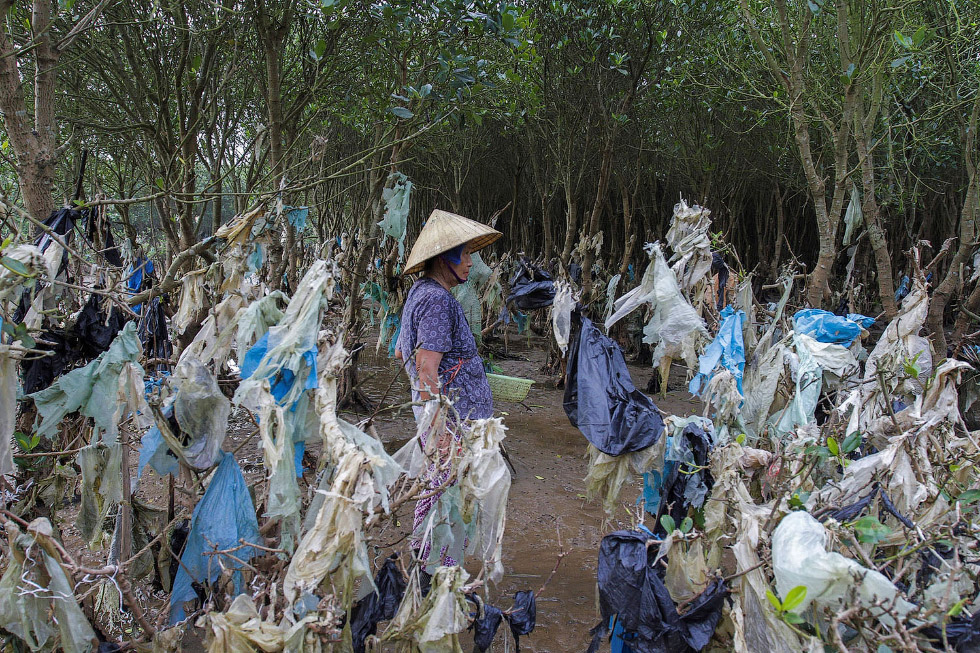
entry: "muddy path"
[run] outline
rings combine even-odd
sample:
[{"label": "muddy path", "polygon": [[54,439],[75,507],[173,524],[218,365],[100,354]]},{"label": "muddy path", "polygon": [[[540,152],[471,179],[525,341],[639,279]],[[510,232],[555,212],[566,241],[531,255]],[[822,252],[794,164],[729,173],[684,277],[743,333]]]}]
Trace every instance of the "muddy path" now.
[{"label": "muddy path", "polygon": [[[563,390],[554,388],[553,379],[541,373],[549,342],[539,337],[509,336],[508,353],[517,359],[495,359],[506,375],[535,379],[524,405],[499,401],[495,407],[508,428],[505,445],[516,470],[509,495],[504,546],[505,575],[499,586],[490,590],[490,600],[501,609],[509,609],[516,590],[539,590],[555,568],[561,550],[567,552],[537,603],[537,629],[520,643],[524,651],[560,653],[586,650],[590,629],[597,624],[596,571],[598,549],[602,536],[632,523],[628,508],[635,514],[641,483],[638,478],[627,482],[620,497],[620,506],[613,520],[607,522],[599,502],[586,502],[584,479],[587,473],[587,442],[579,430],[571,425],[562,407]],[[409,400],[409,388],[403,376],[394,380],[397,371],[382,351],[380,357],[374,353],[374,341],[369,341],[359,361],[364,390],[376,402],[387,393],[386,405]],[[688,415],[702,410],[700,402],[691,401],[684,387],[684,368],[674,367],[666,398],[654,397],[665,413]],[[409,413],[398,417],[379,417],[376,423],[377,431],[392,452],[414,434],[414,422]],[[650,366],[629,365],[635,386],[643,389],[654,372]],[[504,643],[506,627],[500,627],[494,650],[514,650],[512,641]],[[345,417],[353,422],[367,416],[349,412]],[[473,576],[479,571],[477,566],[466,565]]]}]

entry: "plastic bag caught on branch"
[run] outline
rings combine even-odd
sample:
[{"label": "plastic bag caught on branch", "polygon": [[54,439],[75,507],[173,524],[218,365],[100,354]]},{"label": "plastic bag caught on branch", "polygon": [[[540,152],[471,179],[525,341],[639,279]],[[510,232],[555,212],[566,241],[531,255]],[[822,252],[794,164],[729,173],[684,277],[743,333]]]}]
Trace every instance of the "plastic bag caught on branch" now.
[{"label": "plastic bag caught on branch", "polygon": [[501,418],[475,420],[463,431],[464,447],[464,458],[460,465],[460,484],[463,500],[462,512],[464,520],[475,523],[475,530],[469,541],[467,553],[491,565],[488,577],[492,582],[499,582],[504,572],[502,561],[502,545],[506,520],[506,507],[511,481],[511,477],[501,451],[501,446],[506,430]]},{"label": "plastic bag caught on branch", "polygon": [[[9,260],[8,265],[0,265],[0,312],[4,309],[5,303],[9,301],[17,303],[24,288],[33,288],[38,279],[47,275],[48,269],[42,251],[34,245],[21,244],[3,250],[3,257]],[[10,269],[17,266],[18,270]]]},{"label": "plastic bag caught on branch", "polygon": [[51,543],[52,527],[47,518],[39,518],[31,522],[25,534],[9,522],[7,528],[11,549],[5,572],[0,580],[0,628],[21,638],[30,650],[60,650],[69,653],[88,653],[97,646],[97,637],[74,596],[74,585],[70,576],[62,566],[60,556]]},{"label": "plastic bag caught on branch", "polygon": [[172,324],[176,333],[183,333],[201,310],[206,304],[205,289],[204,285],[207,270],[198,270],[185,275],[182,280],[182,292],[178,310],[172,319]]},{"label": "plastic bag caught on branch", "polygon": [[78,452],[77,461],[81,469],[82,485],[80,510],[77,519],[77,525],[85,542],[93,543],[111,509],[118,505],[123,498],[122,485],[122,446],[118,443],[108,446],[102,443],[95,443],[83,448]]},{"label": "plastic bag caught on branch", "polygon": [[410,206],[410,198],[413,185],[406,175],[396,171],[388,179],[394,183],[382,191],[382,199],[386,205],[386,212],[383,218],[378,224],[384,236],[381,244],[382,248],[389,236],[398,242],[398,254],[399,260],[404,259],[404,243],[407,227],[407,222]]},{"label": "plastic bag caught on branch", "polygon": [[126,404],[135,404],[145,417],[148,413],[142,391],[134,394],[127,392],[120,397],[121,383],[126,384],[128,377],[138,377],[140,389],[142,385],[143,369],[136,363],[143,354],[143,346],[136,334],[136,324],[130,321],[119,333],[108,350],[84,367],[73,370],[62,376],[49,387],[30,395],[35,400],[40,420],[38,433],[49,438],[55,434],[61,421],[70,413],[77,411],[86,416],[93,418],[106,444],[114,444],[117,440],[119,415]]},{"label": "plastic bag caught on branch", "polygon": [[651,399],[636,389],[633,384],[621,350],[617,344],[598,330],[589,319],[583,316],[570,347],[566,385],[563,405],[571,423],[579,428],[585,436],[598,450],[611,456],[616,456],[647,448],[658,440],[663,430],[663,422],[658,408]]},{"label": "plastic bag caught on branch", "polygon": [[653,353],[653,365],[657,367],[665,356],[671,359],[683,359],[690,369],[697,366],[696,344],[700,338],[707,339],[707,331],[703,321],[696,311],[683,295],[673,272],[668,268],[659,245],[654,245],[653,260],[655,285],[651,301],[652,315],[644,330],[643,342],[656,346]]},{"label": "plastic bag caught on branch", "polygon": [[182,432],[191,438],[186,446],[181,447],[181,455],[191,467],[198,470],[208,470],[217,462],[222,444],[227,433],[231,404],[222,392],[215,377],[200,360],[192,359],[180,361],[171,378],[171,384],[177,390],[174,405],[175,416]]},{"label": "plastic bag caught on branch", "polygon": [[5,345],[0,345],[0,477],[14,473],[16,468],[13,460],[11,445],[15,426],[17,403],[17,394],[19,385],[16,362],[9,347]]},{"label": "plastic bag caught on branch", "polygon": [[712,264],[711,242],[709,237],[710,221],[710,210],[697,205],[690,206],[682,199],[674,208],[672,224],[665,237],[674,254],[671,258],[671,268],[681,289],[687,291],[704,278]]},{"label": "plastic bag caught on branch", "polygon": [[724,309],[720,315],[722,321],[714,340],[710,343],[699,359],[699,366],[697,375],[692,379],[689,385],[689,391],[696,396],[700,395],[704,383],[708,381],[719,365],[728,370],[735,377],[739,393],[743,394],[742,381],[745,364],[745,346],[743,336],[743,330],[745,319],[744,311],[735,311],[729,306]]},{"label": "plastic bag caught on branch", "polygon": [[316,387],[316,343],[322,312],[332,295],[334,284],[333,264],[323,260],[317,260],[304,276],[288,305],[279,324],[270,328],[265,338],[265,350],[261,347],[263,340],[259,340],[242,362],[243,380],[235,394],[234,402],[252,408],[255,403],[249,396],[268,382],[278,403],[285,406],[293,404],[304,391]]},{"label": "plastic bag caught on branch", "polygon": [[246,562],[255,555],[257,550],[250,546],[240,546],[240,540],[248,544],[261,544],[261,539],[253,503],[240,467],[231,454],[222,452],[222,459],[204,495],[195,508],[191,518],[190,529],[171,596],[170,624],[176,623],[184,618],[183,603],[198,597],[191,584],[205,585],[215,580],[223,569],[234,569],[235,587],[240,587],[240,564],[233,559],[220,554],[205,555],[215,550],[236,549],[233,556]]},{"label": "plastic bag caught on branch", "polygon": [[[414,600],[403,600],[401,609],[384,635],[384,641],[413,643],[421,653],[462,653],[458,635],[468,628],[468,610],[463,589],[469,575],[461,567],[439,567],[434,572],[429,593],[419,604]],[[410,584],[408,594],[419,591]]]},{"label": "plastic bag caught on branch", "polygon": [[808,589],[799,609],[802,613],[811,602],[833,610],[838,609],[848,601],[852,591],[859,602],[870,609],[886,626],[894,624],[894,619],[880,608],[874,607],[874,603],[884,603],[903,617],[916,607],[899,595],[896,586],[882,574],[838,553],[826,551],[827,530],[806,511],[796,511],[785,516],[772,534],[772,556],[777,590],[784,599],[794,587],[804,586]]},{"label": "plastic bag caught on branch", "polygon": [[556,342],[563,356],[566,354],[570,338],[571,324],[571,314],[577,302],[572,284],[559,278],[555,283],[555,297],[551,309],[552,324]]}]

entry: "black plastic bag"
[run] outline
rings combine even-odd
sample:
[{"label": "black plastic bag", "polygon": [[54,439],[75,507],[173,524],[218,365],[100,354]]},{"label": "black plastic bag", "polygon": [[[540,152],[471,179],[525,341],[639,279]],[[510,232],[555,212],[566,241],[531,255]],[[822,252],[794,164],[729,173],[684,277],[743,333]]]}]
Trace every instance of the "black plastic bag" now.
[{"label": "black plastic bag", "polygon": [[474,642],[477,650],[481,653],[489,650],[495,637],[503,618],[503,614],[500,609],[488,604],[482,604],[483,617],[479,616],[474,619],[470,627],[474,632]]},{"label": "black plastic bag", "polygon": [[517,263],[517,268],[509,281],[510,291],[507,302],[523,312],[550,306],[553,302],[555,294],[554,283],[550,274],[543,270],[522,261]]},{"label": "black plastic bag", "polygon": [[109,308],[108,316],[103,307],[104,296],[93,293],[80,313],[73,330],[73,335],[78,338],[82,351],[88,358],[93,359],[103,352],[107,351],[111,343],[127,321],[124,315],[117,306],[113,305]]},{"label": "black plastic bag", "polygon": [[655,568],[652,563],[657,554],[657,547],[647,547],[648,534],[638,531],[617,531],[603,538],[599,551],[598,579],[601,622],[592,630],[593,638],[588,653],[597,652],[601,640],[609,631],[610,618],[615,615],[628,639],[630,648],[637,653],[683,653],[702,650],[710,640],[721,618],[724,601],[729,592],[723,580],[717,579],[695,598],[684,614],[680,616],[663,580],[663,567]]},{"label": "black plastic bag", "polygon": [[534,630],[536,623],[536,601],[533,591],[520,591],[515,594],[513,609],[505,616],[508,622],[518,650],[520,650],[520,636],[529,634]]},{"label": "black plastic bag", "polygon": [[139,322],[138,334],[144,347],[144,352],[148,358],[169,359],[174,349],[169,339],[166,317],[160,297],[153,297]]},{"label": "black plastic bag", "polygon": [[392,555],[385,562],[375,577],[375,585],[377,589],[353,606],[350,623],[354,653],[363,653],[365,649],[365,642],[368,637],[376,634],[378,621],[392,619],[401,603],[407,583],[396,563],[397,555]]},{"label": "black plastic bag", "polygon": [[692,472],[677,461],[668,462],[665,466],[665,476],[660,490],[661,496],[656,517],[656,534],[666,536],[667,534],[660,520],[661,515],[668,514],[673,518],[675,524],[680,524],[687,515],[689,507],[700,508],[704,505],[704,500],[710,493],[713,486],[713,477],[710,471],[710,452],[713,446],[711,438],[705,430],[695,424],[689,424],[678,437],[684,438],[684,444],[690,451],[697,470]]},{"label": "black plastic bag", "polygon": [[[596,328],[589,319],[573,312],[573,334],[570,344],[563,406],[572,425],[579,428],[591,444],[607,455],[618,456],[646,448],[657,442],[664,430],[664,423],[656,403],[634,387],[620,347]],[[575,321],[582,323],[579,329],[574,329]]]},{"label": "black plastic bag", "polygon": [[730,275],[730,271],[722,256],[716,252],[712,254],[712,261],[710,271],[710,275],[718,275],[717,308],[721,312],[726,302],[726,290]]}]

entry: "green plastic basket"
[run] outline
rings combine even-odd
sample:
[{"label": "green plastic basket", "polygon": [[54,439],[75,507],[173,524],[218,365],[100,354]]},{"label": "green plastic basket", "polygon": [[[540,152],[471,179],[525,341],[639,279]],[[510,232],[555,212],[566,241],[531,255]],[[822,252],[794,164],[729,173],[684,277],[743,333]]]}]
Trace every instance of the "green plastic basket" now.
[{"label": "green plastic basket", "polygon": [[487,376],[492,395],[497,400],[516,402],[521,402],[525,400],[534,381],[530,379],[488,373]]}]

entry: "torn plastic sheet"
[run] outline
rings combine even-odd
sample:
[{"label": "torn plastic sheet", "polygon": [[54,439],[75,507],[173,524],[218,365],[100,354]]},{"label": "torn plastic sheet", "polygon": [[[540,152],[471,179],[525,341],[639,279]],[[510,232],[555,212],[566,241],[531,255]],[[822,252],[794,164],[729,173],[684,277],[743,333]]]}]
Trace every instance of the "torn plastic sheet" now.
[{"label": "torn plastic sheet", "polygon": [[796,427],[807,424],[814,420],[815,411],[822,389],[823,371],[817,363],[800,335],[794,334],[793,340],[799,363],[796,371],[795,394],[789,404],[779,413],[773,416],[770,420],[776,432],[781,438],[795,431]]},{"label": "torn plastic sheet", "polygon": [[310,207],[304,206],[299,207],[284,207],[288,223],[293,226],[297,233],[301,233],[305,230],[310,210]]},{"label": "torn plastic sheet", "polygon": [[[468,578],[467,572],[459,567],[438,567],[432,575],[430,591],[419,604],[417,600],[403,600],[401,608],[384,635],[384,641],[415,643],[421,653],[458,653],[462,650],[457,636],[468,628],[468,612],[463,588]],[[414,582],[410,584],[406,599],[418,590]]]},{"label": "torn plastic sheet", "polygon": [[3,256],[12,259],[26,268],[29,276],[24,276],[0,264],[0,311],[3,311],[6,301],[17,302],[20,298],[23,290],[33,288],[39,278],[43,279],[47,274],[48,270],[41,250],[34,245],[23,244],[3,249]]},{"label": "torn plastic sheet", "polygon": [[894,624],[894,619],[882,609],[874,606],[876,602],[887,604],[902,618],[916,607],[900,596],[894,584],[878,571],[864,567],[855,561],[835,552],[826,552],[827,530],[806,511],[795,511],[784,517],[772,535],[772,557],[777,590],[784,599],[790,590],[798,586],[804,586],[808,589],[798,610],[803,613],[812,602],[832,610],[840,608],[853,592],[858,602],[870,609],[886,627]]},{"label": "torn plastic sheet", "polygon": [[552,304],[555,294],[555,287],[551,275],[542,269],[524,261],[520,261],[515,264],[515,269],[509,281],[510,293],[506,302],[520,311],[527,311],[546,307]]},{"label": "torn plastic sheet", "polygon": [[404,259],[404,242],[407,229],[407,219],[409,214],[411,193],[413,184],[403,173],[396,172],[389,176],[389,181],[394,183],[382,191],[382,199],[386,205],[386,211],[384,217],[378,224],[385,237],[381,244],[383,247],[388,236],[398,242],[398,260]]},{"label": "torn plastic sheet", "polygon": [[374,582],[376,589],[354,605],[349,619],[354,653],[365,653],[365,641],[368,637],[376,634],[378,621],[393,619],[401,603],[406,589],[407,581],[398,567],[397,555],[388,557],[375,577]]},{"label": "torn plastic sheet", "polygon": [[713,374],[716,368],[720,365],[732,373],[736,380],[739,393],[743,393],[742,382],[745,363],[745,349],[743,334],[745,315],[744,311],[735,311],[729,305],[721,313],[721,322],[717,334],[699,358],[698,374],[690,381],[689,390],[695,396],[700,395],[703,385]]},{"label": "torn plastic sheet", "polygon": [[17,393],[19,385],[16,362],[9,347],[5,345],[0,345],[0,477],[15,473],[16,468],[12,455],[11,443],[15,426],[17,407]]},{"label": "torn plastic sheet", "polygon": [[658,518],[656,529],[663,530],[658,516],[669,513],[677,525],[687,516],[689,508],[698,509],[702,507],[713,486],[714,480],[709,469],[710,453],[714,446],[711,423],[705,419],[694,416],[683,419],[671,416],[666,423],[670,433],[664,452],[664,464],[661,470],[652,469],[644,477],[643,497],[646,511]]},{"label": "torn plastic sheet", "polygon": [[697,205],[690,206],[682,199],[674,208],[671,226],[666,235],[666,239],[674,253],[671,259],[671,268],[681,289],[689,290],[705,277],[712,264],[711,242],[709,237],[710,221],[710,210]]},{"label": "torn plastic sheet", "polygon": [[176,623],[184,618],[184,603],[197,597],[192,583],[203,585],[214,581],[223,569],[233,569],[236,591],[241,585],[241,568],[234,559],[221,555],[205,555],[210,551],[236,548],[235,557],[246,562],[256,554],[256,549],[250,546],[239,548],[240,540],[252,545],[262,543],[253,503],[239,465],[231,454],[222,451],[221,460],[203,496],[195,508],[191,518],[190,529],[171,596],[170,624]]},{"label": "torn plastic sheet", "polygon": [[488,579],[497,584],[503,576],[502,545],[506,520],[506,506],[511,484],[511,476],[501,451],[506,429],[501,418],[475,420],[463,431],[464,457],[460,464],[460,483],[463,499],[462,511],[464,520],[474,523],[474,529],[467,548],[467,554],[476,556],[489,566]]},{"label": "torn plastic sheet", "polygon": [[[281,519],[282,547],[287,551],[292,551],[295,543],[299,536],[301,505],[295,465],[295,448],[293,434],[295,425],[288,420],[286,410],[279,406],[268,392],[261,392],[259,402],[259,433],[262,441],[264,465],[268,473],[268,499],[265,516]],[[304,421],[306,411],[304,406]]]},{"label": "torn plastic sheet", "polygon": [[855,230],[861,227],[863,223],[863,214],[860,195],[855,183],[852,186],[849,203],[845,212],[844,220],[845,224],[845,230],[843,238],[843,246],[848,247],[851,243]]},{"label": "torn plastic sheet", "polygon": [[88,653],[96,647],[98,641],[74,594],[74,582],[64,568],[59,555],[50,542],[54,531],[47,518],[39,518],[31,522],[26,533],[21,533],[18,527],[8,522],[8,538],[12,550],[4,573],[0,581],[0,628],[21,638],[30,650],[59,650],[68,653]]},{"label": "torn plastic sheet", "polygon": [[288,305],[279,324],[270,328],[268,332],[249,352],[241,364],[243,380],[235,394],[234,402],[252,407],[248,396],[268,381],[279,405],[294,405],[301,394],[316,386],[316,343],[322,312],[332,295],[334,283],[334,274],[327,261],[317,260],[304,276]]},{"label": "torn plastic sheet", "polygon": [[610,278],[606,290],[606,307],[603,316],[603,320],[608,320],[614,310],[616,294],[619,283],[621,279],[621,274],[618,273]]},{"label": "torn plastic sheet", "polygon": [[77,460],[81,470],[82,487],[81,492],[81,505],[76,522],[83,540],[90,544],[95,542],[110,511],[122,501],[122,446],[118,443],[108,446],[102,443],[94,443],[79,450]]},{"label": "torn plastic sheet", "polygon": [[465,283],[455,286],[451,291],[463,309],[464,314],[478,346],[482,340],[483,313],[480,298],[481,291],[491,274],[491,270],[483,261],[478,253],[472,253],[472,266]]},{"label": "torn plastic sheet", "polygon": [[138,376],[141,390],[143,385],[143,369],[136,363],[143,354],[142,344],[136,335],[136,324],[130,321],[119,333],[108,350],[86,366],[73,370],[62,376],[49,387],[31,395],[35,402],[40,420],[37,433],[50,438],[55,434],[61,421],[70,413],[76,411],[93,418],[97,427],[102,431],[104,440],[108,445],[117,442],[117,421],[123,405],[136,404],[144,415],[148,415],[142,391],[126,394],[120,397],[120,384],[126,381],[126,377]]},{"label": "torn plastic sheet", "polygon": [[644,449],[617,456],[611,456],[601,452],[591,443],[588,448],[589,463],[587,475],[585,479],[586,493],[588,500],[601,499],[603,508],[608,518],[612,520],[619,505],[619,495],[624,484],[633,475],[646,474],[662,457],[665,442],[662,438],[654,444]]},{"label": "torn plastic sheet", "polygon": [[828,311],[817,309],[803,309],[793,315],[794,329],[797,333],[805,334],[822,343],[830,343],[843,345],[848,348],[861,335],[862,325],[845,317],[834,314]]},{"label": "torn plastic sheet", "polygon": [[184,275],[182,282],[182,291],[178,310],[172,319],[172,325],[176,333],[183,333],[195,318],[198,312],[207,304],[205,294],[205,277],[207,270],[199,270]]},{"label": "torn plastic sheet", "polygon": [[650,319],[643,331],[644,335],[643,342],[655,346],[652,358],[655,367],[661,364],[664,358],[673,359],[683,359],[690,368],[695,368],[697,364],[696,346],[699,339],[707,339],[708,334],[703,321],[697,312],[683,295],[675,277],[664,259],[659,244],[655,244],[653,248],[654,285],[652,296],[649,300],[652,308]]},{"label": "torn plastic sheet", "polygon": [[642,531],[623,531],[604,536],[600,547],[597,572],[601,621],[592,631],[593,637],[588,653],[597,653],[602,637],[609,633],[609,621],[614,615],[623,628],[630,648],[639,653],[700,651],[708,644],[721,618],[725,599],[729,592],[724,582],[719,579],[712,582],[688,607],[683,616],[679,614],[654,561],[658,554],[657,547],[647,546],[650,536]]},{"label": "torn plastic sheet", "polygon": [[295,623],[285,620],[278,624],[263,620],[255,606],[252,598],[245,594],[238,594],[226,612],[210,611],[206,617],[210,631],[207,638],[207,653],[241,653],[285,651],[296,652],[319,650],[308,648],[306,641],[306,635],[314,624],[324,627],[331,627],[331,623],[320,623],[315,614],[309,614]]},{"label": "torn plastic sheet", "polygon": [[565,356],[568,348],[571,328],[571,314],[575,307],[577,300],[571,284],[559,278],[555,283],[555,297],[551,309],[553,331],[556,342],[563,356]]},{"label": "torn plastic sheet", "polygon": [[231,404],[222,392],[215,377],[205,365],[196,359],[180,360],[171,378],[171,384],[175,389],[174,413],[181,430],[190,440],[180,453],[191,467],[198,470],[209,470],[217,462],[221,446],[227,433]]},{"label": "torn plastic sheet", "polygon": [[[572,339],[567,367],[567,376],[563,405],[571,423],[579,428],[585,436],[598,450],[611,456],[617,456],[649,447],[657,441],[663,430],[663,421],[658,408],[651,399],[636,389],[633,384],[621,350],[617,344],[598,330],[587,317],[581,316],[581,325]],[[597,392],[601,387],[606,392]]]}]

